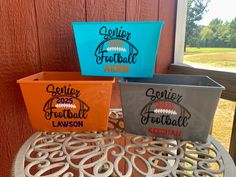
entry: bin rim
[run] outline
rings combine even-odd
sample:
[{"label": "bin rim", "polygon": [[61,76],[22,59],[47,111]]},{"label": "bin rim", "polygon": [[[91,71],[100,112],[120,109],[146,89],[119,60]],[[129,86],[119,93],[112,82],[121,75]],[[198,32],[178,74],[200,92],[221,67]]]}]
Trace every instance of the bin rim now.
[{"label": "bin rim", "polygon": [[[172,86],[177,87],[194,88],[213,88],[223,90],[225,90],[225,87],[212,79],[209,76],[205,75],[194,75],[176,74],[154,74],[152,78],[129,78],[131,77],[122,78],[117,82],[122,85],[129,83],[131,85],[145,85],[147,84],[151,86],[156,86],[154,85],[163,86]],[[167,84],[147,82],[141,82],[142,80],[147,79],[151,79],[155,77],[162,76],[172,76],[170,75],[175,76],[181,76],[198,77],[206,78],[208,79],[216,85],[208,85],[210,86],[204,85],[199,85],[181,84],[173,84],[171,83]],[[140,82],[129,81],[127,80],[133,79],[140,80]]]},{"label": "bin rim", "polygon": [[116,23],[120,24],[118,23],[132,24],[136,23],[136,24],[151,23],[159,23],[163,26],[164,25],[164,21],[160,20],[155,20],[157,21],[98,21],[100,22],[95,21],[91,21],[81,22],[77,21],[71,22],[72,26],[78,24],[87,24],[85,25],[92,24],[90,25],[95,24],[105,24],[112,23]]},{"label": "bin rim", "polygon": [[[115,81],[115,78],[113,77],[95,76],[82,76],[81,73],[82,72],[59,71],[42,71],[22,78],[17,80],[16,82],[20,84],[25,83],[49,83],[47,82],[54,83],[79,83],[77,82],[89,84],[96,83],[112,83],[112,85]],[[34,80],[37,79],[39,75],[43,75],[45,73],[67,73],[76,74],[80,74],[81,77],[87,77],[95,78],[99,78],[99,80],[65,80],[66,79],[58,80]]]}]

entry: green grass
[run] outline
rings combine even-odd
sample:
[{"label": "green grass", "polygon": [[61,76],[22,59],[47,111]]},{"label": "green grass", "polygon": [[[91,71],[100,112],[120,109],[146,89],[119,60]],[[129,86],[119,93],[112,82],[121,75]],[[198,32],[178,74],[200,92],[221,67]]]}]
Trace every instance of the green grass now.
[{"label": "green grass", "polygon": [[[221,68],[225,70],[229,70],[235,72],[236,72],[236,48],[187,48],[184,58],[184,63],[188,64],[193,65],[208,67],[212,67]],[[212,136],[218,140],[226,149],[229,149],[230,140],[232,128],[233,120],[233,116],[236,103],[228,100],[220,99],[216,112],[213,123]]]},{"label": "green grass", "polygon": [[225,70],[230,69],[232,72],[232,70],[236,72],[236,48],[187,48],[184,58],[184,63],[192,65],[204,66],[205,67],[211,67],[220,68]]}]

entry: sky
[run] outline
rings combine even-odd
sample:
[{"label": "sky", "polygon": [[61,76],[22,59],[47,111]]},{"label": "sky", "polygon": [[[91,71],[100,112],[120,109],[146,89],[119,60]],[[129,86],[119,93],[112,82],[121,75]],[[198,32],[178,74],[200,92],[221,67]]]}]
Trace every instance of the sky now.
[{"label": "sky", "polygon": [[198,24],[204,25],[208,25],[211,20],[215,18],[219,18],[223,20],[224,22],[227,21],[231,21],[235,16],[236,18],[236,0],[211,0],[209,4],[208,5],[208,12],[206,12],[203,16],[203,18]]}]

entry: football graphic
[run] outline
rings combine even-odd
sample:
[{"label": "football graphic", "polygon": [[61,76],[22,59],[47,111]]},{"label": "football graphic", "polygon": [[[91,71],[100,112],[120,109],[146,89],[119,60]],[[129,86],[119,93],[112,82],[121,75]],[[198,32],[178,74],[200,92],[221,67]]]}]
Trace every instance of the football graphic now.
[{"label": "football graphic", "polygon": [[54,116],[56,118],[62,118],[62,116],[65,118],[85,118],[87,117],[87,113],[89,110],[89,106],[83,101],[77,97],[70,96],[66,95],[61,95],[59,96],[50,98],[45,104],[43,108],[43,110],[45,113],[45,117],[48,121],[49,120]]},{"label": "football graphic", "polygon": [[164,118],[168,117],[169,118],[173,120],[183,119],[188,120],[191,116],[190,112],[184,107],[178,103],[171,100],[154,100],[156,101],[151,101],[147,103],[144,107],[141,112],[142,119],[157,118],[161,117]]},{"label": "football graphic", "polygon": [[[105,60],[105,62],[116,63],[136,63],[136,59],[135,58],[138,54],[138,50],[133,44],[126,40],[118,38],[113,38],[115,39],[107,39],[102,41],[98,46],[95,51],[95,55],[97,59],[97,63],[100,64]],[[113,59],[110,58],[112,57]]]}]

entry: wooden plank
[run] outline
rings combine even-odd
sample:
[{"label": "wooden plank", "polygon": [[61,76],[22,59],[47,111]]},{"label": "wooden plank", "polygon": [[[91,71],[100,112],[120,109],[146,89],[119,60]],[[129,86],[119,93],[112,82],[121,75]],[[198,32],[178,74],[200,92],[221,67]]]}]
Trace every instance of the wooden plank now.
[{"label": "wooden plank", "polygon": [[34,4],[34,0],[19,0],[15,1],[1,0],[0,3],[0,71],[1,74],[0,79],[1,86],[0,97],[0,110],[1,114],[0,125],[0,157],[1,161],[0,170],[0,176],[10,176],[10,171],[14,157],[23,142],[29,137],[32,132],[27,116],[19,86],[16,84],[16,80],[23,77],[31,74],[40,71],[40,63],[37,33]]},{"label": "wooden plank", "polygon": [[54,0],[36,0],[36,9],[38,30],[39,42],[42,65],[42,70],[59,71],[79,71],[79,64],[75,46],[74,38],[72,29],[71,22],[76,21],[85,21],[85,0],[68,0],[64,1]]},{"label": "wooden plank", "polygon": [[158,20],[159,10],[159,0],[130,0],[126,1],[126,20],[129,21],[154,21]]},{"label": "wooden plank", "polygon": [[236,164],[236,105],[235,108],[234,115],[233,126],[231,136],[230,147],[229,152],[231,156],[232,157],[235,164]]},{"label": "wooden plank", "polygon": [[172,62],[174,55],[174,48],[175,30],[176,14],[177,4],[177,0],[159,0],[159,20],[164,21],[164,26],[162,30],[161,37],[159,45],[158,55],[156,68],[156,72],[161,73],[166,73],[168,69],[168,67]]},{"label": "wooden plank", "polygon": [[125,0],[86,0],[86,17],[87,21],[125,21]]},{"label": "wooden plank", "polygon": [[222,85],[227,89],[223,90],[221,97],[232,101],[236,101],[236,74],[234,73],[226,72],[211,70],[194,68],[187,65],[170,65],[168,72],[169,73],[176,74],[180,74],[199,75],[206,75],[210,77]]}]

